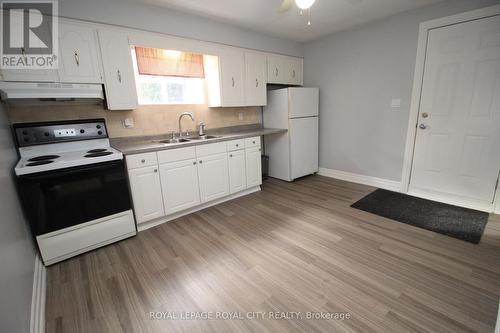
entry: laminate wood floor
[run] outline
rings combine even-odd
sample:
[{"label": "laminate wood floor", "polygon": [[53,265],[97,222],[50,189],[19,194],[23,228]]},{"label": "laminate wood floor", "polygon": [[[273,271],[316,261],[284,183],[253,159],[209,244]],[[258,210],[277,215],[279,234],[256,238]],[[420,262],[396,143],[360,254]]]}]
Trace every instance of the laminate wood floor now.
[{"label": "laminate wood floor", "polygon": [[[348,206],[375,189],[369,187],[313,175],[290,184],[272,179],[265,181],[260,192],[209,208],[143,232],[134,237],[49,267],[47,277],[46,332],[362,332],[493,332],[497,314],[500,291],[500,216],[492,214],[480,244],[476,245],[369,214]],[[289,312],[299,312],[301,317],[310,312],[327,316],[336,313],[350,313],[349,320],[309,319],[305,318],[273,319],[268,317],[296,316]],[[240,312],[245,319],[179,320],[178,316],[238,316]],[[252,312],[262,312],[264,318],[251,320]],[[151,312],[157,312],[164,319],[150,319]]]}]

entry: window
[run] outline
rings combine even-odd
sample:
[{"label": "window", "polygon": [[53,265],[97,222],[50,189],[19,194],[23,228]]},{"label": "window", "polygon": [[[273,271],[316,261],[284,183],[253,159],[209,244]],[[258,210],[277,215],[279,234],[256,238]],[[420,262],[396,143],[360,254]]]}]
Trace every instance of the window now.
[{"label": "window", "polygon": [[205,85],[203,61],[203,55],[178,51],[153,48],[134,47],[132,53],[139,104],[143,105],[154,104],[205,104]]}]

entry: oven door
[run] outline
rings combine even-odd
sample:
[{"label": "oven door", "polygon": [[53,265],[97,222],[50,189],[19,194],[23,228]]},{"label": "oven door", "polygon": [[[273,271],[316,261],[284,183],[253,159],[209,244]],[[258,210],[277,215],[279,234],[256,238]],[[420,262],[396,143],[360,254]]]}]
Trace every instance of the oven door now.
[{"label": "oven door", "polygon": [[31,225],[33,233],[37,236],[129,210],[131,209],[130,195],[123,160],[115,161],[78,167],[18,176],[19,190],[25,213]]}]

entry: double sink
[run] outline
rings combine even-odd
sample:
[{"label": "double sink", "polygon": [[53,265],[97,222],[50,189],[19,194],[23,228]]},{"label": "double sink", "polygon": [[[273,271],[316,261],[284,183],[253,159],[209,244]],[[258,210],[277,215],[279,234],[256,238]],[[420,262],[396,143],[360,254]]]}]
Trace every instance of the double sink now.
[{"label": "double sink", "polygon": [[167,144],[182,143],[196,141],[202,141],[206,140],[222,138],[222,136],[210,135],[206,135],[202,136],[196,136],[181,138],[174,138],[162,140],[157,140],[152,142],[159,143]]}]

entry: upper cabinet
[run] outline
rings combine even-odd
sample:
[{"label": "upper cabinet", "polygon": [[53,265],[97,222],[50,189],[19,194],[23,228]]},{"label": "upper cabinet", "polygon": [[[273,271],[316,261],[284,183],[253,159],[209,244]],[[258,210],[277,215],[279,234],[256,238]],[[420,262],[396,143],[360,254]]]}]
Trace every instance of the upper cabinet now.
[{"label": "upper cabinet", "polygon": [[267,59],[268,71],[268,83],[276,84],[297,85],[303,85],[303,59],[301,58],[292,57],[277,55],[268,55]]},{"label": "upper cabinet", "polygon": [[267,80],[267,60],[264,54],[253,52],[245,52],[244,56],[245,70],[245,97],[246,105],[257,106],[262,106],[267,104],[267,92],[266,88]]},{"label": "upper cabinet", "polygon": [[131,53],[127,35],[125,33],[106,30],[98,30],[99,43],[101,52],[104,76],[105,91],[108,109],[113,110],[126,110],[135,109],[138,105],[137,94],[133,69]]},{"label": "upper cabinet", "polygon": [[224,107],[245,106],[244,53],[242,49],[234,48],[225,48],[220,50],[219,56],[204,55],[205,77],[207,81],[209,102],[209,107]]},{"label": "upper cabinet", "polygon": [[61,22],[59,25],[59,81],[70,83],[102,83],[102,78],[96,40],[96,34],[95,30],[87,26],[71,23]]}]

